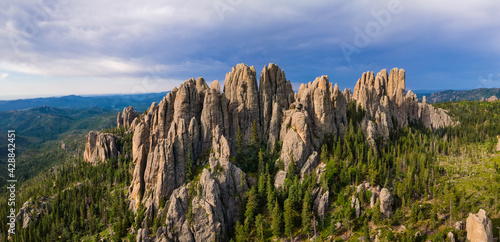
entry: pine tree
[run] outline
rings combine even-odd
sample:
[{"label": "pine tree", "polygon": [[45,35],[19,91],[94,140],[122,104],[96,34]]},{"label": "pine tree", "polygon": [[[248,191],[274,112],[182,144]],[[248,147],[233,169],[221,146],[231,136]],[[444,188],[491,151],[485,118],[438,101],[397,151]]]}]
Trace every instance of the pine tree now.
[{"label": "pine tree", "polygon": [[286,199],[284,205],[284,213],[285,231],[285,235],[287,236],[289,235],[291,239],[292,238],[293,228],[293,210],[292,205],[289,199]]},{"label": "pine tree", "polygon": [[267,203],[267,207],[270,214],[273,211],[274,207],[275,194],[273,185],[271,181],[271,176],[270,174],[266,174],[266,181]]},{"label": "pine tree", "polygon": [[312,201],[312,190],[308,189],[307,190],[303,199],[302,216],[302,228],[305,234],[306,232],[308,235],[311,229],[311,219],[312,211],[311,207]]},{"label": "pine tree", "polygon": [[257,211],[258,206],[257,197],[256,187],[255,186],[249,191],[248,195],[246,209],[245,214],[245,218],[248,219],[250,224],[252,222]]},{"label": "pine tree", "polygon": [[267,171],[265,171],[268,164],[266,164],[265,159],[265,155],[263,150],[261,149],[260,148],[258,155],[258,175],[263,174]]},{"label": "pine tree", "polygon": [[364,220],[363,229],[365,240],[366,241],[370,241],[369,229],[368,218],[367,218]]},{"label": "pine tree", "polygon": [[246,230],[244,225],[243,225],[238,221],[237,221],[235,229],[235,237],[237,242],[243,242],[248,241],[248,234]]},{"label": "pine tree", "polygon": [[321,147],[321,152],[320,161],[325,163],[328,162],[328,156],[329,156],[328,152],[328,148],[326,144],[323,144],[322,149]]},{"label": "pine tree", "polygon": [[236,155],[237,165],[243,169],[244,170],[248,169],[247,168],[247,159],[245,155],[243,143],[243,136],[241,132],[240,126],[238,126],[237,133]]},{"label": "pine tree", "polygon": [[257,127],[256,121],[254,119],[251,132],[251,136],[248,147],[247,156],[247,169],[251,171],[255,171],[258,169],[259,161],[258,153],[260,146],[260,142]]},{"label": "pine tree", "polygon": [[273,207],[272,216],[272,223],[273,235],[279,238],[282,234],[282,229],[281,231],[283,220],[283,215],[280,208],[279,204],[277,200],[275,200],[274,209]]},{"label": "pine tree", "polygon": [[255,222],[256,235],[259,241],[265,241],[265,231],[264,222],[264,218],[262,214],[258,214],[256,217]]},{"label": "pine tree", "polygon": [[194,175],[193,170],[193,163],[192,156],[191,145],[189,145],[187,156],[186,165],[186,172],[185,177],[186,175],[186,181],[188,182],[192,180]]},{"label": "pine tree", "polygon": [[266,194],[266,174],[263,173],[259,175],[258,184],[258,199],[260,204],[265,204],[267,192]]}]

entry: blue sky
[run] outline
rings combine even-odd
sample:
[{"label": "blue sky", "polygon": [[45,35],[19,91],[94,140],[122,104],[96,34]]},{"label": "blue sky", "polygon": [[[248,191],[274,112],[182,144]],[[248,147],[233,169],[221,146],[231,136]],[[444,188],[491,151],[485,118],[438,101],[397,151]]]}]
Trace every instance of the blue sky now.
[{"label": "blue sky", "polygon": [[282,67],[296,89],[301,83],[312,81],[318,76],[327,75],[342,88],[352,88],[363,72],[399,67],[407,71],[407,88],[415,90],[426,89],[470,89],[484,87],[500,87],[500,2],[493,0],[466,1],[462,0],[379,0],[342,1],[338,0],[299,1],[281,0],[274,1],[250,0],[117,1],[101,0],[29,0],[23,1],[5,0],[0,12],[0,100],[7,99],[50,96],[122,93],[160,92],[169,90],[192,77],[204,77],[208,83],[216,79],[223,81],[226,73],[239,62],[254,65],[258,74],[267,63],[275,63]]}]

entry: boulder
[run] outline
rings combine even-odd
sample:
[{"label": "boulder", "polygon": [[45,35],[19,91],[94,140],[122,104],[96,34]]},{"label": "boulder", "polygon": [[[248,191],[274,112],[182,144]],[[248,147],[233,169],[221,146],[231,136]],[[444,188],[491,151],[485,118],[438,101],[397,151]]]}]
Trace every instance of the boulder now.
[{"label": "boulder", "polygon": [[394,201],[392,197],[392,196],[387,188],[383,188],[380,193],[380,212],[384,214],[386,217],[390,217],[392,214],[392,206]]},{"label": "boulder", "polygon": [[486,212],[481,208],[477,214],[470,213],[466,221],[467,239],[472,242],[493,242],[493,232],[492,223],[490,219],[486,216]]},{"label": "boulder", "polygon": [[447,235],[448,239],[449,237],[450,242],[455,242],[454,234],[450,231]]},{"label": "boulder", "polygon": [[302,179],[308,174],[310,175],[318,165],[319,161],[319,156],[317,152],[315,150],[309,157],[305,163],[302,167],[300,171],[300,174]]},{"label": "boulder", "polygon": [[316,211],[316,214],[321,218],[323,218],[327,211],[329,204],[329,191],[323,191],[322,187],[317,194],[313,205],[314,211]]},{"label": "boulder", "polygon": [[282,189],[284,184],[284,181],[286,178],[287,173],[285,171],[281,170],[279,171],[278,171],[275,177],[274,185],[276,189]]},{"label": "boulder", "polygon": [[361,215],[361,211],[360,202],[358,198],[353,195],[351,201],[351,207],[355,209],[356,217],[357,218]]}]

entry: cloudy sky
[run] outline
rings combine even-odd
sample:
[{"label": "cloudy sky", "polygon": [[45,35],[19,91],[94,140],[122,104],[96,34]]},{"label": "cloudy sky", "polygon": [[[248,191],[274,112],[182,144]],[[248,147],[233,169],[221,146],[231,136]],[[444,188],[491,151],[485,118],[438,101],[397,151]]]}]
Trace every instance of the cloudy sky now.
[{"label": "cloudy sky", "polygon": [[280,0],[273,1],[255,0],[154,0],[150,1],[70,0],[5,0],[0,12],[0,100],[6,99],[49,96],[122,93],[159,92],[168,90],[192,77],[204,77],[208,83],[216,79],[222,81],[233,65],[241,62],[255,66],[258,72],[268,63],[275,63],[285,69],[287,78],[293,82],[296,89],[301,82],[308,82],[321,75],[327,75],[341,87],[352,88],[362,72],[398,67],[407,70],[407,87],[414,90],[429,89],[470,89],[482,87],[500,87],[500,1],[492,0],[467,1],[463,0],[363,0],[355,1],[333,0],[302,1]]}]

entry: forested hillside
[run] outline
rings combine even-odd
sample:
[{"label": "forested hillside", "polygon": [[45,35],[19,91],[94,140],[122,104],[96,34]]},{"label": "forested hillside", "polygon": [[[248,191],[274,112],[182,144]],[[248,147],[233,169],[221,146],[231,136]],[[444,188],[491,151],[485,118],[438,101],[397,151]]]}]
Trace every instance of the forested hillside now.
[{"label": "forested hillside", "polygon": [[[48,146],[46,151],[55,154],[54,167],[22,183],[17,196],[17,233],[10,238],[14,241],[137,241],[270,241],[281,239],[304,241],[314,238],[318,241],[440,241],[454,239],[461,241],[480,232],[465,227],[469,217],[484,209],[486,218],[491,219],[492,237],[497,238],[500,224],[500,154],[497,150],[500,121],[500,101],[489,102],[469,101],[439,103],[433,106],[416,102],[416,96],[405,89],[404,70],[382,71],[375,76],[372,72],[363,74],[351,95],[350,90],[341,91],[324,77],[302,86],[294,95],[281,69],[272,64],[264,69],[258,90],[253,66],[239,65],[229,73],[222,94],[218,82],[207,85],[202,78],[189,80],[142,114],[126,109],[118,115],[118,124],[111,128],[88,134],[84,154],[66,153],[60,147]],[[0,201],[0,216],[8,217],[6,199]],[[8,239],[6,223],[0,225],[4,241]],[[85,141],[78,140],[74,146],[83,147]],[[276,112],[281,105],[283,112]]]}]

